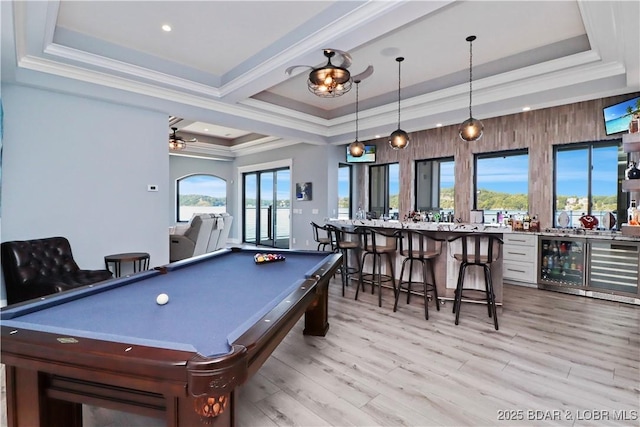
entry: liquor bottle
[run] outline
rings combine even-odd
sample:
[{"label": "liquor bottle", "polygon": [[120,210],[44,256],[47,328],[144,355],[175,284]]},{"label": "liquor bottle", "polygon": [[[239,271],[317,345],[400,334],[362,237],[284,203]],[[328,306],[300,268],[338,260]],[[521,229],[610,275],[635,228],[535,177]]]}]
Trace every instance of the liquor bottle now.
[{"label": "liquor bottle", "polygon": [[632,199],[630,203],[630,207],[628,208],[627,217],[627,222],[629,223],[633,221],[634,220],[634,216],[636,213],[636,200],[634,199]]}]

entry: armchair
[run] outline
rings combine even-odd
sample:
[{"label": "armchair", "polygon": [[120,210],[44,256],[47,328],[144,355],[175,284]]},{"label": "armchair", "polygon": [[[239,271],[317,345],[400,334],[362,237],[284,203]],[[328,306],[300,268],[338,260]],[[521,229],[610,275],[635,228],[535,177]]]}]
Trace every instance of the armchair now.
[{"label": "armchair", "polygon": [[74,260],[69,241],[63,237],[52,237],[48,238],[20,241],[9,241],[1,243],[2,266],[5,282],[8,305],[47,295],[110,279],[112,278],[112,273],[107,270],[81,270]]},{"label": "armchair", "polygon": [[215,220],[208,214],[199,214],[194,216],[191,220],[189,227],[185,229],[183,234],[172,234],[169,236],[170,244],[170,261],[172,262],[203,254],[207,252],[209,241]]}]

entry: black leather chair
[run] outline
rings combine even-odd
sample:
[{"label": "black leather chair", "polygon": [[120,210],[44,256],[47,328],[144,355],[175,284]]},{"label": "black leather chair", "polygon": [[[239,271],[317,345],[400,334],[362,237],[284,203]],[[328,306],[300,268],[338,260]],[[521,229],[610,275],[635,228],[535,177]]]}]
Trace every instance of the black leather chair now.
[{"label": "black leather chair", "polygon": [[52,237],[48,238],[20,241],[8,241],[1,244],[2,265],[8,304],[12,304],[47,295],[110,279],[112,278],[112,273],[108,270],[81,270],[74,260],[69,241],[63,237]]}]

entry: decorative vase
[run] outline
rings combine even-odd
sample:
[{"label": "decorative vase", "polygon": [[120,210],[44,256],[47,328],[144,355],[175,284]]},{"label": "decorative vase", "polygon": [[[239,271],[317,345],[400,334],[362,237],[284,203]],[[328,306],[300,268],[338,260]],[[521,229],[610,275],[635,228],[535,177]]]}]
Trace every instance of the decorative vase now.
[{"label": "decorative vase", "polygon": [[627,175],[628,179],[640,179],[640,169],[638,169],[636,164],[634,163],[632,163],[632,165],[630,169],[628,170]]}]

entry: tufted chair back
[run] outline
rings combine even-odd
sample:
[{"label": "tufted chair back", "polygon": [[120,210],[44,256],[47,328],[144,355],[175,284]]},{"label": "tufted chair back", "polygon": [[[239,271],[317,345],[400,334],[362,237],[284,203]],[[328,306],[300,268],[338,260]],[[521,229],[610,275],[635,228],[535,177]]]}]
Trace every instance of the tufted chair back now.
[{"label": "tufted chair back", "polygon": [[8,304],[11,304],[84,285],[110,279],[113,275],[107,270],[81,270],[74,260],[69,241],[62,236],[22,241],[10,241],[1,243],[2,267],[5,280]]},{"label": "tufted chair back", "polygon": [[[42,277],[62,275],[80,269],[73,258],[70,245],[67,239],[63,237],[53,237],[51,238],[9,242],[3,243],[3,250],[2,257],[4,269],[12,275],[10,282],[23,284],[28,281]],[[5,268],[8,260],[12,268]]]}]

